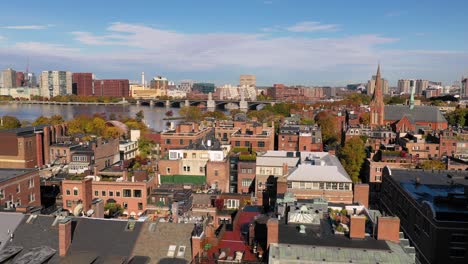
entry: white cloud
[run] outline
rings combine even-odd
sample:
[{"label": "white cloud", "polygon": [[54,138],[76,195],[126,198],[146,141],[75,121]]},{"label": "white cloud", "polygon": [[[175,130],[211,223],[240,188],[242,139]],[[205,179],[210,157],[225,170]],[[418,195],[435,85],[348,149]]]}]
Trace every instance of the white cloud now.
[{"label": "white cloud", "polygon": [[12,48],[12,49],[25,52],[32,53],[36,55],[59,56],[72,57],[80,51],[79,49],[75,48],[70,48],[60,44],[56,44],[36,42],[17,42]]},{"label": "white cloud", "polygon": [[300,22],[292,26],[285,28],[289,31],[294,32],[307,32],[326,31],[334,31],[338,30],[339,26],[335,24],[323,24],[319,22],[315,21],[303,21],[305,22]]},{"label": "white cloud", "polygon": [[22,30],[41,30],[49,28],[55,26],[51,24],[46,24],[48,25],[22,25],[4,26],[0,27],[4,29]]}]

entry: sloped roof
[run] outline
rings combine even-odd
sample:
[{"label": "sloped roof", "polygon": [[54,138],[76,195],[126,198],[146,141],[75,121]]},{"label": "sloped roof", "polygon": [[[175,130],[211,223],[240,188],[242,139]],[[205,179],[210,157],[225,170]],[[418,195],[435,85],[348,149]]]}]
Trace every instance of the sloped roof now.
[{"label": "sloped roof", "polygon": [[336,156],[323,153],[326,155],[316,156],[320,158],[320,164],[315,165],[306,161],[302,164],[299,164],[297,168],[293,171],[290,174],[287,178],[288,181],[306,181],[339,182],[352,182],[349,176]]},{"label": "sloped roof", "polygon": [[411,116],[415,122],[448,122],[436,106],[416,106],[412,109],[406,105],[385,105],[384,116],[385,114],[384,120],[390,120],[395,121],[399,120],[404,116]]},{"label": "sloped roof", "polygon": [[1,221],[0,228],[0,250],[5,247],[6,243],[10,238],[9,233],[8,235],[8,230],[14,233],[14,232],[16,228],[20,223],[24,216],[23,214],[19,213],[0,212],[0,223]]}]

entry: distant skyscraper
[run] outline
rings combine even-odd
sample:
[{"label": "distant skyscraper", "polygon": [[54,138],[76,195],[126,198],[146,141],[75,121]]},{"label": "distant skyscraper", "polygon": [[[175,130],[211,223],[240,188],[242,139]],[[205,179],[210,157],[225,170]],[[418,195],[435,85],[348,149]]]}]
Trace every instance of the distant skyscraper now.
[{"label": "distant skyscraper", "polygon": [[35,73],[27,73],[27,77],[26,75],[27,81],[27,86],[31,88],[36,87],[37,85],[37,79],[35,75],[33,74]]},{"label": "distant skyscraper", "polygon": [[72,90],[74,95],[75,94],[81,96],[94,96],[93,77],[92,73],[73,73],[73,86]]},{"label": "distant skyscraper", "polygon": [[421,96],[423,92],[424,91],[429,87],[429,82],[428,80],[424,80],[418,79],[417,81],[416,79],[415,94]]},{"label": "distant skyscraper", "polygon": [[11,88],[16,87],[16,71],[10,68],[8,68],[2,71],[3,87],[6,88]]},{"label": "distant skyscraper", "polygon": [[192,91],[197,91],[201,93],[207,94],[210,93],[214,93],[215,87],[214,83],[194,83],[192,89]]},{"label": "distant skyscraper", "polygon": [[[374,90],[376,85],[376,76],[374,75],[371,80],[368,81],[367,88],[367,95],[371,96],[374,94]],[[389,94],[389,88],[388,81],[385,79],[381,78],[380,80],[382,83],[381,85],[383,94]]]},{"label": "distant skyscraper", "polygon": [[25,76],[23,72],[16,72],[16,87],[21,87],[25,86]]},{"label": "distant skyscraper", "polygon": [[168,82],[167,78],[160,76],[156,76],[158,77],[154,77],[150,82],[150,88],[153,89],[158,89],[162,90],[164,95],[167,95]]},{"label": "distant skyscraper", "polygon": [[398,81],[398,89],[399,93],[405,94],[409,94],[410,92],[410,80],[406,79],[401,79],[399,80]]},{"label": "distant skyscraper", "polygon": [[247,74],[243,74],[240,76],[239,85],[242,86],[256,86],[257,84],[257,77],[256,79],[255,75]]},{"label": "distant skyscraper", "polygon": [[45,97],[50,97],[49,98],[61,95],[72,95],[72,73],[68,71],[43,71],[40,78],[41,95]]},{"label": "distant skyscraper", "polygon": [[464,77],[462,77],[461,86],[460,96],[463,98],[467,98],[468,96],[468,78]]}]

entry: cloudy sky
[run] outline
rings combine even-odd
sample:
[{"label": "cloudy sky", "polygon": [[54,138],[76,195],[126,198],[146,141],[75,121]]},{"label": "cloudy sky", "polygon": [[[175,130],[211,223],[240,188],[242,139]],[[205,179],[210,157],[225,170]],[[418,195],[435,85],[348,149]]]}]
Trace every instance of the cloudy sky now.
[{"label": "cloudy sky", "polygon": [[92,1],[43,1],[23,0],[20,5],[16,0],[2,3],[0,22],[0,68],[10,67],[24,71],[29,60],[30,71],[39,72],[43,70],[68,70],[76,72],[94,72],[98,78],[126,78],[138,81],[141,71],[145,72],[147,77],[162,75],[174,81],[188,79],[236,84],[241,73],[255,74],[259,85],[270,85],[274,83],[317,85],[341,85],[366,81],[374,74],[378,63],[382,64],[382,74],[394,86],[399,78],[423,78],[450,84],[468,73],[468,20],[466,16],[468,2],[463,0],[429,1],[350,1],[346,0],[308,1],[279,0],[193,1],[140,1],[136,0]]}]

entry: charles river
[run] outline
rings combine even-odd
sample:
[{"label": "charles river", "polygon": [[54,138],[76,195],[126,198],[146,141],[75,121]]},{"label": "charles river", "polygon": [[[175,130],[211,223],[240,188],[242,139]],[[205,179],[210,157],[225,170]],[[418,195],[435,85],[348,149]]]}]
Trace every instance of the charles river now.
[{"label": "charles river", "polygon": [[124,105],[52,105],[30,104],[20,104],[1,102],[0,105],[0,116],[8,115],[17,117],[21,121],[26,120],[31,122],[41,115],[45,116],[60,115],[66,120],[69,120],[80,115],[92,115],[96,113],[101,114],[106,114],[108,118],[111,113],[114,113],[117,118],[120,116],[125,117],[123,116],[135,117],[135,115],[138,111],[143,110],[145,123],[152,129],[159,131],[166,130],[168,121],[163,120],[166,116],[166,112],[170,110],[173,112],[173,116],[178,116],[179,108],[152,107],[148,106]]}]

